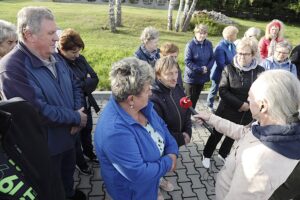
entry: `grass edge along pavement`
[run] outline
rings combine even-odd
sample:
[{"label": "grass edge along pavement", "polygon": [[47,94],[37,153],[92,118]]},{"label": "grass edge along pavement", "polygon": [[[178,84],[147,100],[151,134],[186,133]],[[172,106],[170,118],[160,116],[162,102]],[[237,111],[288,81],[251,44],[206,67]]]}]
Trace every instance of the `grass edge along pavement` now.
[{"label": "grass edge along pavement", "polygon": [[[86,46],[82,53],[97,73],[100,79],[98,86],[98,90],[110,90],[110,83],[108,79],[111,64],[125,57],[132,56],[140,44],[139,36],[142,30],[147,26],[153,26],[160,31],[160,44],[167,41],[173,42],[178,45],[180,50],[179,59],[179,63],[182,70],[184,69],[183,56],[186,43],[193,38],[193,33],[190,31],[185,33],[179,32],[166,31],[167,23],[167,10],[153,9],[144,8],[125,5],[122,6],[122,20],[123,26],[118,28],[118,32],[114,35],[108,28],[108,4],[76,3],[65,3],[17,0],[2,0],[0,3],[0,19],[2,19],[16,23],[16,14],[23,6],[45,6],[53,11],[58,27],[62,29],[69,28],[73,28],[80,32]],[[240,30],[238,37],[242,37],[246,29],[252,26],[260,28],[263,36],[267,22],[232,18],[237,23]],[[285,24],[285,36],[294,46],[300,43],[300,26],[293,24]],[[221,38],[221,31],[218,36],[208,36],[208,39],[213,42],[214,48]],[[173,23],[176,20],[177,12],[173,12]]]}]

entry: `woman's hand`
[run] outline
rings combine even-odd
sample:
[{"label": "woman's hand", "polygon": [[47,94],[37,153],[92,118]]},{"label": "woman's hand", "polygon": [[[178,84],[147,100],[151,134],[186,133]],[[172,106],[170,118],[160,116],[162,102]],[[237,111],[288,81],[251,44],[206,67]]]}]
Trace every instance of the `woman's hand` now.
[{"label": "woman's hand", "polygon": [[172,160],[172,166],[170,170],[170,172],[175,171],[176,167],[176,163],[177,157],[175,154],[167,154]]},{"label": "woman's hand", "polygon": [[245,101],[241,107],[240,107],[238,111],[241,112],[250,110],[249,109],[249,104],[246,102]]},{"label": "woman's hand", "polygon": [[184,132],[182,133],[184,137],[185,143],[186,144],[190,143],[191,138],[190,137],[186,132]]},{"label": "woman's hand", "polygon": [[204,111],[200,112],[197,114],[192,116],[196,119],[196,121],[202,124],[203,120],[206,121],[208,121],[209,120],[212,113],[206,112],[202,112]]}]

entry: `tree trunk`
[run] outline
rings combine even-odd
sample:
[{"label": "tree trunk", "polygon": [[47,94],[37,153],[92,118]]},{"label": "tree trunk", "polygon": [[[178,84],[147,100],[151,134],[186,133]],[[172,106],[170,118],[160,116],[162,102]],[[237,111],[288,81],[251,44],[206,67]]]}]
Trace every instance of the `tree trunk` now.
[{"label": "tree trunk", "polygon": [[173,17],[172,13],[174,8],[174,3],[175,5],[176,0],[171,0],[169,1],[168,14],[168,19],[167,30],[173,30],[172,23],[172,17]]},{"label": "tree trunk", "polygon": [[187,16],[189,9],[189,0],[185,0],[185,4],[183,14],[181,20],[180,26],[183,27],[183,25]]},{"label": "tree trunk", "polygon": [[116,0],[117,11],[116,14],[116,23],[115,23],[117,27],[120,27],[122,24],[122,17],[121,19],[122,15],[121,5],[122,1],[120,0]]},{"label": "tree trunk", "polygon": [[114,0],[109,0],[109,20],[111,32],[115,33],[116,31],[115,19],[114,10]]},{"label": "tree trunk", "polygon": [[182,32],[186,32],[188,28],[191,18],[195,10],[196,5],[198,1],[199,0],[193,0],[191,7],[186,18],[184,23],[182,27]]},{"label": "tree trunk", "polygon": [[180,0],[180,2],[179,6],[176,20],[175,25],[175,31],[178,32],[179,31],[180,23],[180,19],[181,13],[183,9],[183,4],[184,0]]}]

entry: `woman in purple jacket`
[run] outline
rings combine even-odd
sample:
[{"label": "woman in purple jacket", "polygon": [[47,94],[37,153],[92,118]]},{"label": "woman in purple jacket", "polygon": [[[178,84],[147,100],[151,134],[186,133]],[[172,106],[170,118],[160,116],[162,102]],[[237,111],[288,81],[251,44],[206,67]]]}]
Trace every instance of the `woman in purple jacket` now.
[{"label": "woman in purple jacket", "polygon": [[200,24],[195,27],[194,32],[195,36],[192,41],[191,41],[186,45],[185,54],[185,62],[184,81],[184,85],[185,91],[187,95],[191,100],[195,109],[197,101],[205,83],[205,82],[209,81],[209,74],[214,62],[213,49],[212,43],[207,39],[208,27],[202,24]]}]

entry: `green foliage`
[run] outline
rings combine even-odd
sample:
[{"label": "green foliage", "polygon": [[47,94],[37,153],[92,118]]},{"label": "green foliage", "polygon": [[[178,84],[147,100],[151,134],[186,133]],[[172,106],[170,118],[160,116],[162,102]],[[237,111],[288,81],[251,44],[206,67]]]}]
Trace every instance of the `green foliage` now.
[{"label": "green foliage", "polygon": [[193,31],[192,30],[194,29],[195,25],[200,24],[204,24],[208,26],[209,28],[209,35],[214,36],[218,36],[227,25],[219,23],[218,23],[212,19],[210,19],[207,15],[203,14],[199,14],[197,15],[193,15],[189,26],[189,30]]},{"label": "green foliage", "polygon": [[[8,20],[16,24],[16,14],[23,6],[45,6],[52,10],[55,16],[58,27],[62,29],[71,27],[80,32],[86,47],[82,53],[97,73],[100,78],[100,82],[98,86],[98,90],[110,90],[110,84],[108,78],[111,64],[125,57],[132,56],[140,44],[139,36],[142,30],[147,26],[155,26],[160,32],[160,45],[164,42],[172,42],[179,46],[180,52],[178,59],[181,69],[184,70],[184,51],[186,43],[194,37],[191,31],[187,33],[166,31],[167,19],[167,10],[161,10],[141,8],[126,6],[122,5],[123,22],[123,26],[119,28],[116,34],[111,33],[108,29],[108,4],[74,3],[40,2],[36,1],[14,0],[2,0],[0,3],[0,19]],[[220,41],[222,32],[223,26],[217,25],[205,18],[202,22],[208,24],[210,32],[207,38],[212,42],[214,46]],[[253,21],[238,19],[234,19],[239,25],[239,38],[243,36],[245,30],[249,27],[254,26],[264,30],[265,26],[268,22]],[[294,45],[299,44],[300,32],[299,26],[287,24],[285,33],[287,39]],[[174,22],[178,12],[173,12]],[[202,21],[195,21],[193,24],[201,22]],[[207,89],[210,84],[206,84]],[[211,1],[218,2],[216,0]]]}]

